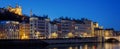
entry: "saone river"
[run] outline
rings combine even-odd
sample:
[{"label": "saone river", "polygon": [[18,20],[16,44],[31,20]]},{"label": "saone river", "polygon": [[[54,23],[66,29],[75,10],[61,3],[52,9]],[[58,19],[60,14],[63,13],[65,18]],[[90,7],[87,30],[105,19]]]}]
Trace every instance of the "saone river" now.
[{"label": "saone river", "polygon": [[38,46],[27,47],[21,46],[23,47],[16,46],[12,46],[6,47],[4,48],[13,49],[120,49],[120,43],[82,43],[84,44],[80,43],[82,44],[59,44],[55,45],[57,44],[53,45],[43,46],[44,47]]}]

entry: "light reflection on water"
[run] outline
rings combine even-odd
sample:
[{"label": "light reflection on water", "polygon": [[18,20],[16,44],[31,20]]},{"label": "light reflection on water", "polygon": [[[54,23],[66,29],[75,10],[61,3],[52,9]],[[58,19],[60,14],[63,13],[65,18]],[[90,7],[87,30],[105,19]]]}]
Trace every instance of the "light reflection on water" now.
[{"label": "light reflection on water", "polygon": [[87,44],[83,43],[85,44],[62,44],[54,45],[50,45],[44,48],[47,49],[120,49],[120,43],[85,43]]},{"label": "light reflection on water", "polygon": [[[13,46],[11,47],[11,46],[7,47],[6,48],[9,48],[9,49],[120,49],[120,43],[81,43],[81,44],[54,44],[55,45],[52,44],[47,46],[43,46],[41,47],[41,46],[24,47],[24,46],[20,47],[18,46],[16,47],[16,46]],[[5,49],[5,46],[4,49]],[[1,46],[0,46],[1,47]],[[1,49],[1,48],[0,49]]]}]

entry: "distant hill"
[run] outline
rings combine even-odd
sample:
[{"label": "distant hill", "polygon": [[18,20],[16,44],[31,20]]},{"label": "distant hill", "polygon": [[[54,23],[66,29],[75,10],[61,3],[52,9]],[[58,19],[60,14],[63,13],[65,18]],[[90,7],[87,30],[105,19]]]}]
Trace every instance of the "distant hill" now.
[{"label": "distant hill", "polygon": [[27,16],[25,16],[21,15],[23,16],[15,14],[11,12],[10,12],[7,10],[3,8],[0,8],[0,21],[17,21],[21,22],[24,21],[29,22],[29,17]]}]

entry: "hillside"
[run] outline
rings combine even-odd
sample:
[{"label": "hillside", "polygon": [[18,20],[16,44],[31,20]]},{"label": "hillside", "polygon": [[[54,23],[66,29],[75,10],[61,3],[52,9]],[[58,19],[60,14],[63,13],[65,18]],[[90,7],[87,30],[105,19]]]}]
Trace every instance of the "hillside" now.
[{"label": "hillside", "polygon": [[24,15],[21,16],[8,11],[9,10],[3,9],[5,8],[0,8],[0,21],[17,21],[22,22],[23,20],[27,22],[29,21],[29,17],[27,16],[22,16]]}]

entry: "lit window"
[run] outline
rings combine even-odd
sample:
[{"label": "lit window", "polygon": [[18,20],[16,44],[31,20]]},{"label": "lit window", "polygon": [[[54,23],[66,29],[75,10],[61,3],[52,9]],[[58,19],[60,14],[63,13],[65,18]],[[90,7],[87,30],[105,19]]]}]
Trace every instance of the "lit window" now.
[{"label": "lit window", "polygon": [[31,20],[38,20],[38,18],[33,17],[31,18],[29,19]]},{"label": "lit window", "polygon": [[78,26],[75,26],[75,29],[78,29]]}]

